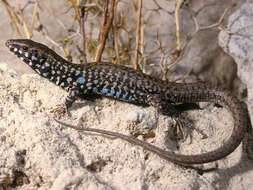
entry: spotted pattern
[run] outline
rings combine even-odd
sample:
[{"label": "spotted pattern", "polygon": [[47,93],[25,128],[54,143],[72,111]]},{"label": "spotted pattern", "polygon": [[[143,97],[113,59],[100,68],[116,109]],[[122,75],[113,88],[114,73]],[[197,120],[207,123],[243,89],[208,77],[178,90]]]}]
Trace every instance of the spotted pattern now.
[{"label": "spotted pattern", "polygon": [[85,79],[83,77],[79,77],[77,80],[77,83],[80,84],[84,84],[85,83]]},{"label": "spotted pattern", "polygon": [[216,103],[222,105],[231,111],[234,121],[234,127],[231,135],[228,140],[223,143],[223,146],[209,152],[192,155],[187,155],[177,154],[162,150],[144,142],[132,140],[130,137],[122,137],[122,135],[114,135],[145,148],[160,155],[167,160],[173,161],[179,164],[185,165],[194,164],[200,164],[215,161],[225,157],[236,149],[240,144],[244,138],[250,118],[248,116],[247,110],[242,106],[241,102],[228,91],[203,83],[180,84],[174,83],[170,83],[166,84],[162,81],[158,81],[137,71],[121,66],[111,64],[97,63],[91,63],[84,65],[78,65],[67,62],[53,51],[45,46],[30,40],[10,40],[5,43],[9,49],[39,74],[65,89],[70,91],[65,103],[68,109],[78,96],[90,94],[99,94],[124,100],[133,103],[147,104],[156,107],[161,113],[173,116],[179,116],[176,109],[170,102],[174,103],[176,101],[187,103],[206,101]]},{"label": "spotted pattern", "polygon": [[28,40],[15,40],[11,42],[6,42],[9,49],[41,76],[46,78],[57,85],[70,92],[68,98],[69,102],[82,94],[97,94],[114,98],[134,103],[142,104],[146,104],[148,93],[160,93],[158,86],[150,77],[129,68],[122,66],[117,66],[105,63],[92,63],[82,66],[75,64],[69,63],[47,47],[41,44]]}]

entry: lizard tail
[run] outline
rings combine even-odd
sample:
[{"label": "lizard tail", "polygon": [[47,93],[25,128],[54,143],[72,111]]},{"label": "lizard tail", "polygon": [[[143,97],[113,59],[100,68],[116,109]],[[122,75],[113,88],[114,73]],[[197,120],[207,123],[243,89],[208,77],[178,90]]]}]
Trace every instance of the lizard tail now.
[{"label": "lizard tail", "polygon": [[242,105],[239,100],[235,97],[228,91],[218,87],[215,87],[209,84],[205,83],[199,83],[197,86],[196,83],[183,84],[177,83],[173,83],[173,86],[169,86],[165,92],[166,99],[168,99],[174,102],[190,103],[201,102],[212,102],[223,106],[231,112],[233,117],[234,123],[234,127],[231,135],[227,141],[220,147],[212,151],[200,154],[192,155],[173,154],[171,158],[171,154],[167,154],[167,159],[168,159],[174,162],[185,164],[198,164],[210,162],[218,160],[225,157],[234,151],[240,144],[243,139],[247,129],[248,119],[248,115],[246,109]]}]

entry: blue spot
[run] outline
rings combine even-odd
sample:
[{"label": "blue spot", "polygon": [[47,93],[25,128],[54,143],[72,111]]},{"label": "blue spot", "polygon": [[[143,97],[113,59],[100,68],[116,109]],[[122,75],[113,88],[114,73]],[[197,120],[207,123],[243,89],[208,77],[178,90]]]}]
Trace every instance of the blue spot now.
[{"label": "blue spot", "polygon": [[111,89],[110,94],[110,96],[113,96],[115,92],[113,89]]},{"label": "blue spot", "polygon": [[97,88],[93,88],[92,91],[94,93],[98,92],[97,91]]},{"label": "blue spot", "polygon": [[82,84],[86,83],[85,82],[85,79],[83,77],[79,77],[77,80],[77,83]]},{"label": "blue spot", "polygon": [[122,98],[125,99],[126,99],[126,94],[123,94]]},{"label": "blue spot", "polygon": [[116,97],[119,98],[120,98],[120,93],[118,92],[116,92]]},{"label": "blue spot", "polygon": [[128,99],[128,101],[132,101],[132,97],[130,96]]},{"label": "blue spot", "polygon": [[107,94],[108,93],[108,89],[107,88],[103,88],[102,90],[102,94]]}]

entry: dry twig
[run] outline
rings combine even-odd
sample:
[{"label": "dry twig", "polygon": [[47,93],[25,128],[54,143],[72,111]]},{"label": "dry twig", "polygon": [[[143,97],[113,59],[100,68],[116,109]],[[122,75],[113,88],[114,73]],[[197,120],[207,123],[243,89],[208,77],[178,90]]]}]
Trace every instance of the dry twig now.
[{"label": "dry twig", "polygon": [[18,9],[19,14],[21,18],[21,22],[23,26],[25,34],[28,39],[31,39],[31,34],[29,30],[26,22],[24,18],[23,11],[21,9],[20,5],[19,0],[16,0],[16,2]]},{"label": "dry twig", "polygon": [[[116,58],[116,63],[119,64],[120,62],[119,46],[119,33],[118,28],[115,22],[114,23],[112,28],[113,30],[114,43],[114,47]],[[116,8],[115,11],[116,13]]]},{"label": "dry twig", "polygon": [[21,39],[22,37],[22,35],[18,27],[16,20],[17,16],[12,10],[12,9],[6,0],[2,0],[1,3],[2,1],[3,6],[5,9],[10,19],[12,26],[15,28],[16,32]]},{"label": "dry twig", "polygon": [[85,22],[87,14],[84,7],[80,7],[78,13],[79,13],[80,21],[80,29],[82,37],[83,46],[82,50],[83,64],[86,64],[87,62],[86,47],[86,42],[85,27]]},{"label": "dry twig", "polygon": [[176,49],[177,51],[181,51],[181,45],[180,34],[179,19],[179,10],[184,0],[178,0],[176,5],[175,12],[175,18],[176,32],[177,44]]},{"label": "dry twig", "polygon": [[138,69],[138,57],[139,51],[138,53],[139,47],[140,32],[141,22],[141,16],[142,4],[142,0],[139,0],[137,15],[137,21],[136,36],[135,52],[134,68],[134,69]]},{"label": "dry twig", "polygon": [[95,62],[97,62],[101,61],[102,54],[105,47],[105,43],[108,36],[108,34],[112,24],[114,16],[115,2],[115,0],[111,0],[110,7],[109,16],[108,13],[108,8],[109,0],[105,0],[104,4],[104,8],[103,19],[101,28],[100,33],[98,39],[98,44],[96,53],[95,58]]}]

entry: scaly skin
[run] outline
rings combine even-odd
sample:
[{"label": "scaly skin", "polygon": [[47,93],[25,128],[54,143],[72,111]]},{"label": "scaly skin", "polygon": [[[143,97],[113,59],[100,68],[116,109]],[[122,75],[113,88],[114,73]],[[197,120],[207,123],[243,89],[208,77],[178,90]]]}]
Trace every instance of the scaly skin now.
[{"label": "scaly skin", "polygon": [[6,46],[41,76],[46,78],[57,85],[68,91],[69,95],[66,99],[66,106],[68,109],[78,97],[87,98],[96,95],[106,96],[131,103],[139,105],[153,106],[157,108],[160,113],[174,117],[178,117],[180,114],[175,104],[178,102],[183,103],[212,102],[226,107],[232,114],[234,121],[234,127],[230,138],[220,147],[212,151],[206,153],[194,155],[188,155],[176,154],[172,152],[165,151],[153,145],[126,135],[97,129],[83,129],[101,133],[121,138],[131,143],[141,146],[146,149],[155,153],[167,160],[184,165],[205,163],[218,160],[225,157],[236,149],[241,142],[245,134],[247,125],[248,118],[247,113],[237,98],[233,96],[230,92],[218,87],[213,86],[207,83],[182,83],[166,82],[159,80],[153,78],[140,72],[124,66],[116,65],[109,63],[102,63],[74,64],[67,61],[46,46],[31,40],[19,39],[6,41]]}]

